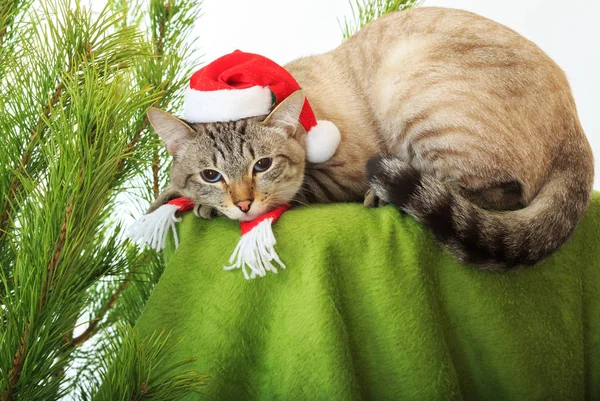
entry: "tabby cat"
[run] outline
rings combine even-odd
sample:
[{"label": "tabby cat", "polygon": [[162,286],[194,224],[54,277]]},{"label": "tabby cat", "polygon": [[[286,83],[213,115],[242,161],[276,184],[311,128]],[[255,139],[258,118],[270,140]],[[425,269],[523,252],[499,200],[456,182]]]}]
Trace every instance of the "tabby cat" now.
[{"label": "tabby cat", "polygon": [[[424,224],[462,261],[486,268],[508,268],[533,264],[552,253],[567,240],[589,203],[593,180],[593,153],[581,127],[569,85],[563,71],[536,45],[506,27],[470,12],[439,8],[417,8],[379,18],[329,53],[299,59],[284,66],[303,88],[278,105],[268,116],[221,123],[190,124],[154,108],[149,113],[150,121],[174,158],[170,185],[152,205],[151,210],[180,194],[191,198],[199,205],[195,213],[207,219],[216,211],[234,219],[249,220],[283,203],[363,201],[368,206],[391,203]],[[305,131],[297,120],[306,94],[318,119],[334,121],[343,136],[336,154],[324,164],[305,163]]]}]

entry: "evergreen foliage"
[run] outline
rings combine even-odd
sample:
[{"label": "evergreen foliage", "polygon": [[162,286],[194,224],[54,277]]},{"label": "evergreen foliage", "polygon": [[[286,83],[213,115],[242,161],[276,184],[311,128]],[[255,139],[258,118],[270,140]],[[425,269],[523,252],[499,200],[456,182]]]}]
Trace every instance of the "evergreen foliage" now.
[{"label": "evergreen foliage", "polygon": [[347,39],[368,23],[380,17],[395,11],[399,11],[418,6],[423,0],[350,0],[350,4],[352,12],[352,18],[345,18],[343,24],[340,24],[344,39]]},{"label": "evergreen foliage", "polygon": [[131,329],[120,329],[119,333],[121,342],[111,342],[106,350],[115,357],[104,358],[103,362],[109,360],[115,362],[111,365],[105,363],[99,366],[101,374],[93,378],[104,377],[104,383],[95,382],[92,392],[93,396],[83,393],[82,401],[92,400],[103,401],[124,401],[148,399],[161,400],[177,400],[189,394],[191,390],[199,391],[207,379],[203,374],[190,371],[182,371],[178,370],[193,360],[187,359],[174,364],[170,361],[169,356],[179,344],[167,334],[161,333],[142,339],[136,331]]},{"label": "evergreen foliage", "polygon": [[150,250],[141,249],[124,239],[123,228],[127,211],[136,216],[144,211],[130,205],[146,205],[164,184],[168,163],[158,139],[149,131],[145,113],[152,104],[168,110],[178,110],[190,70],[198,65],[188,35],[200,11],[194,0],[153,1],[136,3],[112,1],[98,16],[70,0],[33,1],[3,1],[0,10],[0,133],[3,145],[0,151],[0,316],[0,400],[52,400],[67,396],[88,399],[112,399],[117,390],[123,399],[149,398],[172,399],[205,383],[204,376],[172,366],[160,366],[162,352],[169,352],[168,337],[160,334],[148,339],[139,338],[133,326],[163,269],[162,257]]}]

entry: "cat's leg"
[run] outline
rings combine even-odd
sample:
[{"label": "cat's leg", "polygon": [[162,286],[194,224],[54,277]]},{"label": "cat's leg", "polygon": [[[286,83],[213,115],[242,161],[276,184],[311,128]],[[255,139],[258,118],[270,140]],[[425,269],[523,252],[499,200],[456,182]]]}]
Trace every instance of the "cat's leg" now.
[{"label": "cat's leg", "polygon": [[[149,208],[146,213],[150,213],[154,211],[171,200],[183,196],[181,192],[172,186],[167,186],[159,195],[153,202]],[[196,204],[193,210],[195,215],[201,218],[209,220],[213,217],[218,216],[223,214],[216,209],[205,205]]]},{"label": "cat's leg", "polygon": [[390,203],[378,197],[373,189],[369,189],[365,195],[365,197],[363,203],[364,207],[370,208],[379,207],[383,207],[389,204]]},{"label": "cat's leg", "polygon": [[484,209],[501,211],[506,210],[515,210],[524,207],[522,189],[520,183],[516,181],[511,181],[502,183],[483,188],[469,188],[461,187],[459,190],[462,196]]},{"label": "cat's leg", "polygon": [[182,196],[179,190],[175,189],[170,185],[164,189],[152,203],[146,213],[151,213],[157,209],[171,200]]},{"label": "cat's leg", "polygon": [[[146,213],[150,213],[154,211],[171,200],[179,197],[183,196],[180,191],[170,186],[166,187],[153,202],[149,208]],[[218,216],[223,214],[216,209],[205,205],[196,204],[193,210],[195,215],[198,217],[209,220],[213,217]]]},{"label": "cat's leg", "polygon": [[209,220],[213,217],[221,215],[221,213],[216,209],[212,207],[204,205],[198,204],[197,203],[194,207],[193,211],[196,216],[204,219]]}]

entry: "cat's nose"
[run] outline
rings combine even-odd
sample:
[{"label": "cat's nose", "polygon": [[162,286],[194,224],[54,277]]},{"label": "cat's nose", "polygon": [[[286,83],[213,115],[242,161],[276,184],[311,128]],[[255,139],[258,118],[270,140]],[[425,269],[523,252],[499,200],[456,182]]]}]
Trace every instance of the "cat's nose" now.
[{"label": "cat's nose", "polygon": [[246,213],[249,211],[253,201],[253,199],[246,199],[241,201],[235,202],[235,204],[242,212]]}]

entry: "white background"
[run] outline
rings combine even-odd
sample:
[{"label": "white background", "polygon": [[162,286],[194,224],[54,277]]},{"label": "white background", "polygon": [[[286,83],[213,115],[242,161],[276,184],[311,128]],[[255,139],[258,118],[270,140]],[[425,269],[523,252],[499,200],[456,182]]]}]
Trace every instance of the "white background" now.
[{"label": "white background", "polygon": [[[348,0],[203,0],[203,16],[198,22],[194,33],[199,37],[199,49],[204,54],[203,61],[208,62],[236,49],[262,54],[280,63],[285,63],[301,56],[324,52],[336,47],[342,39],[338,20],[351,15]],[[551,0],[425,0],[422,6],[440,6],[467,9],[507,25],[535,42],[553,58],[566,72],[572,85],[582,124],[593,147],[597,159],[595,188],[600,190],[600,75],[600,2],[593,0],[573,0],[569,1]]]}]

